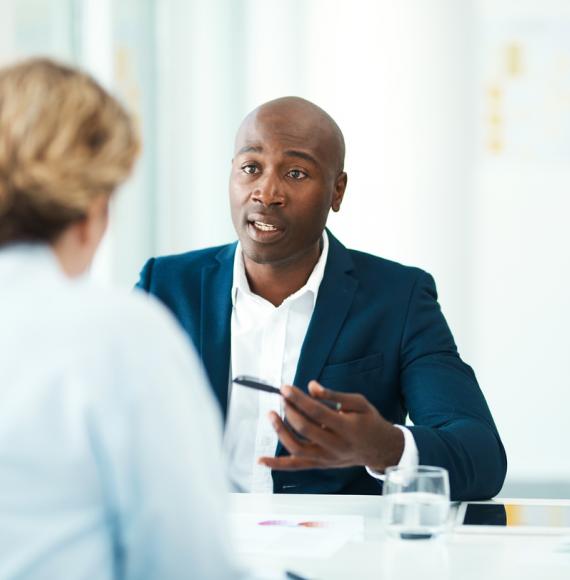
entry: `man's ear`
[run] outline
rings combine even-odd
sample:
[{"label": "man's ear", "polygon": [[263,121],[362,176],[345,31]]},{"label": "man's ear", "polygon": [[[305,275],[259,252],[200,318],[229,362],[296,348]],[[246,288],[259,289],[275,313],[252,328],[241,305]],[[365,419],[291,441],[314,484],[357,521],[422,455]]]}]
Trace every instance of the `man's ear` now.
[{"label": "man's ear", "polygon": [[334,212],[339,212],[346,188],[347,184],[347,172],[341,172],[336,179],[335,186],[335,190],[333,196],[331,207]]}]

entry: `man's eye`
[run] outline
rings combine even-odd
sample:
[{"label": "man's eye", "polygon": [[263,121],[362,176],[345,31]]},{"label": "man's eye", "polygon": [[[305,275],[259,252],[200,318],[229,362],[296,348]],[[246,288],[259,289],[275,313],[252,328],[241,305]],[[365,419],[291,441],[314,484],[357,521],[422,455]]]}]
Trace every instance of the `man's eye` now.
[{"label": "man's eye", "polygon": [[242,166],[242,171],[247,174],[253,174],[258,173],[259,169],[256,165],[251,164],[247,164],[247,165]]},{"label": "man's eye", "polygon": [[307,177],[307,175],[304,171],[296,169],[294,169],[289,171],[288,175],[292,178],[296,180],[301,180]]}]

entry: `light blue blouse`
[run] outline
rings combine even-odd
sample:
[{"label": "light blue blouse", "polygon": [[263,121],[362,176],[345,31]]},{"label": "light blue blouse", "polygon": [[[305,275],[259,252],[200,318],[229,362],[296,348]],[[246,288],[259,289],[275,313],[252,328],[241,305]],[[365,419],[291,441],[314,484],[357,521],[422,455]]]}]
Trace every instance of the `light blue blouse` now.
[{"label": "light blue blouse", "polygon": [[148,297],[99,289],[85,280],[70,280],[62,274],[49,247],[19,245],[0,249],[0,579],[75,580],[212,578],[229,579],[237,576],[227,536],[225,517],[227,494],[224,472],[220,462],[221,420],[199,364],[186,339],[165,309]]}]

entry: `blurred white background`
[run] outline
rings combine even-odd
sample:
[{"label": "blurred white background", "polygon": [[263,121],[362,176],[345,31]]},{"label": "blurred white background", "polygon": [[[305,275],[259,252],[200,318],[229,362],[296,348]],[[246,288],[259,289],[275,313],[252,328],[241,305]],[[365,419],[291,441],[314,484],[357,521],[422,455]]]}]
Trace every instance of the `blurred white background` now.
[{"label": "blurred white background", "polygon": [[328,224],[345,245],[425,268],[436,277],[443,307],[464,359],[474,366],[507,448],[510,469],[503,494],[570,497],[570,381],[568,370],[570,339],[570,2],[566,0],[67,0],[0,0],[0,60],[4,62],[29,54],[47,54],[83,65],[126,100],[143,127],[145,151],[134,178],[117,198],[112,228],[93,272],[100,280],[127,286],[133,284],[146,257],[228,242],[234,238],[227,203],[227,185],[234,133],[243,115],[261,102],[279,96],[296,94],[314,101],[334,116],[346,135],[349,186],[342,210]]}]

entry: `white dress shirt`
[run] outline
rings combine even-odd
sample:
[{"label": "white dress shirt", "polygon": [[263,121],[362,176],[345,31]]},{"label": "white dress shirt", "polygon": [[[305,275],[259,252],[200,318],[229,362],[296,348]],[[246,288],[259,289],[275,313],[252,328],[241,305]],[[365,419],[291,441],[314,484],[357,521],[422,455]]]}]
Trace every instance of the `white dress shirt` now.
[{"label": "white dress shirt", "polygon": [[96,289],[85,280],[71,280],[63,275],[51,250],[47,246],[15,245],[0,250],[0,579],[50,580],[67,578],[96,580],[129,579],[235,578],[237,574],[231,558],[224,513],[227,497],[220,454],[221,420],[202,371],[186,339],[165,309],[149,297]]},{"label": "white dress shirt", "polygon": [[[329,247],[328,237],[325,230],[321,255],[306,284],[277,307],[251,291],[246,277],[241,246],[237,245],[234,261],[232,294],[231,337],[231,376],[248,375],[259,378],[276,386],[293,383],[302,346],[314,309],[320,285],[323,278]],[[244,492],[273,493],[273,483],[270,469],[257,464],[259,456],[270,456],[275,454],[278,438],[267,417],[268,412],[272,410],[283,416],[282,397],[233,384],[230,389],[228,418],[224,440],[224,444],[230,468],[230,476],[237,489]],[[417,448],[411,432],[402,427],[405,437],[405,448],[399,465],[418,465]],[[383,478],[382,474],[367,470],[372,477]]]}]

